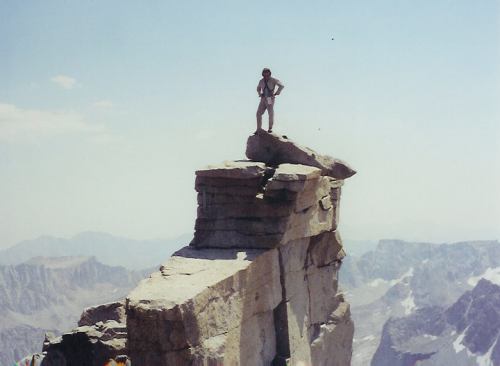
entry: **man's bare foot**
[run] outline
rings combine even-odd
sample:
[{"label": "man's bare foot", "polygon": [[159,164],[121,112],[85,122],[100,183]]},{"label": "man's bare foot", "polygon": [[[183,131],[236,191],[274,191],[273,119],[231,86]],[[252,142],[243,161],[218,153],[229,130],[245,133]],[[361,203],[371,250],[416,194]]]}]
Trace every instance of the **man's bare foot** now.
[{"label": "man's bare foot", "polygon": [[268,131],[268,133],[272,133],[272,129],[268,129],[267,133]]}]

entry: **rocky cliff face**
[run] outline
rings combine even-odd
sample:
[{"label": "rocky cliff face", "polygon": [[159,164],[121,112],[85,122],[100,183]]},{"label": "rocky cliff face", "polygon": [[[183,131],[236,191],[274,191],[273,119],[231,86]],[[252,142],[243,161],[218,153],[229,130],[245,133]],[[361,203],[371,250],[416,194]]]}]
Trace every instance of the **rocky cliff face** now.
[{"label": "rocky cliff face", "polygon": [[198,196],[198,210],[194,237],[190,245],[177,252],[161,266],[159,270],[143,281],[127,296],[124,303],[106,306],[102,309],[90,309],[78,328],[58,339],[47,340],[45,347],[45,365],[55,365],[64,360],[69,365],[103,365],[107,359],[126,354],[134,366],[161,365],[349,365],[352,351],[353,326],[348,304],[338,289],[338,273],[344,252],[338,230],[339,202],[342,183],[355,172],[341,161],[320,155],[309,149],[302,148],[285,138],[265,133],[250,137],[247,146],[248,161],[229,161],[197,171],[195,186]]}]

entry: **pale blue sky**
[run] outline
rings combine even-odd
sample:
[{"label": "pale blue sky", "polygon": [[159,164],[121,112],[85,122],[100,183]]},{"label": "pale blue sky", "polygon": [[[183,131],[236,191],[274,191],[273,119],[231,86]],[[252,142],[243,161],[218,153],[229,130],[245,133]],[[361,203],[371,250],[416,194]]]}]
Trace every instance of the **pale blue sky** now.
[{"label": "pale blue sky", "polygon": [[0,1],[0,247],[44,234],[68,236],[84,230],[99,230],[134,238],[170,237],[193,230],[195,214],[194,170],[207,164],[244,157],[246,137],[253,131],[257,98],[255,89],[262,67],[268,66],[286,86],[276,105],[276,131],[314,149],[348,161],[360,172],[346,183],[341,204],[341,234],[352,239],[401,238],[411,240],[450,241],[500,237],[500,4],[497,0],[469,1],[258,1],[246,2],[224,1],[143,2]]}]

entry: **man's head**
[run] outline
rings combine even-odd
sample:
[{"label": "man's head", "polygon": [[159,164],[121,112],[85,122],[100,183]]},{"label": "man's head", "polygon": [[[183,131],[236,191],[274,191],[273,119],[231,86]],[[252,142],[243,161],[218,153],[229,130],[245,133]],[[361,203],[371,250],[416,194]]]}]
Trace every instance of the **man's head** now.
[{"label": "man's head", "polygon": [[266,81],[267,80],[271,77],[271,70],[268,68],[264,68],[262,71],[262,75]]}]

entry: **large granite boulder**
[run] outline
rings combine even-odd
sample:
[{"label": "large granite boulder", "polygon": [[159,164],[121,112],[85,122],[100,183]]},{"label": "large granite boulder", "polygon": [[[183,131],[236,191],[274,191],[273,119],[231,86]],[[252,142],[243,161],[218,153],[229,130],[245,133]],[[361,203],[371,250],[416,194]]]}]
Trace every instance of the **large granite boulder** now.
[{"label": "large granite boulder", "polygon": [[[211,364],[238,365],[269,365],[280,360],[289,360],[291,364],[320,365],[347,365],[350,358],[353,328],[348,305],[337,291],[337,273],[343,254],[339,236],[329,232],[317,236],[300,239],[278,249],[262,250],[244,249],[185,248],[176,253],[155,273],[127,296],[127,318],[129,357],[139,365],[207,365]],[[330,362],[331,355],[327,350],[332,347],[342,350],[334,364]]]},{"label": "large granite boulder", "polygon": [[273,325],[273,310],[281,300],[280,275],[276,251],[246,250],[197,249],[188,247],[177,253],[162,266],[161,270],[142,282],[127,298],[128,326],[130,354],[133,361],[140,365],[182,365],[221,362],[230,365],[240,364],[243,358],[249,365],[270,364],[275,354],[275,338]]},{"label": "large granite boulder", "polygon": [[349,165],[341,160],[325,155],[321,155],[309,148],[301,146],[290,140],[285,136],[280,136],[276,134],[262,131],[249,137],[247,141],[246,156],[251,160],[265,163],[271,165],[278,165],[284,163],[302,164],[316,167],[321,169],[323,175],[327,175],[339,179],[345,179],[350,177],[356,173]]}]

